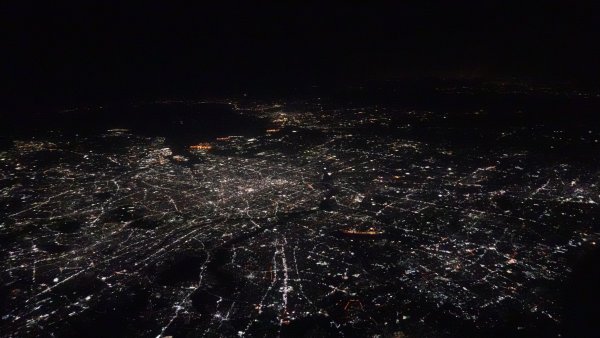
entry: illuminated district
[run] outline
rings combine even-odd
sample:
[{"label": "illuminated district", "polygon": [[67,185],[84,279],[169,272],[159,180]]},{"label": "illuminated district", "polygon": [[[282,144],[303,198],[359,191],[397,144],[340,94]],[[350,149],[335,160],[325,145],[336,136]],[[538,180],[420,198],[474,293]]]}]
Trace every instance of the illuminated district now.
[{"label": "illuminated district", "polygon": [[[439,138],[426,139],[444,125],[447,114],[413,111],[393,111],[380,107],[327,107],[317,100],[290,104],[284,102],[243,104],[224,101],[239,114],[264,119],[269,125],[261,136],[225,135],[191,144],[185,151],[174,151],[166,138],[141,136],[127,129],[110,129],[100,135],[49,139],[20,139],[0,155],[0,222],[3,337],[66,336],[102,322],[116,332],[140,336],[290,336],[301,332],[310,335],[431,336],[481,333],[504,324],[516,332],[557,332],[562,312],[558,292],[572,270],[569,258],[594,248],[599,240],[598,219],[600,198],[599,165],[582,166],[541,155],[519,141],[532,135],[535,127],[499,129],[488,146],[469,146]],[[572,137],[559,130],[535,131],[538,143],[549,149],[570,142],[598,148],[599,130],[593,129]],[[412,128],[427,130],[417,137]]]}]

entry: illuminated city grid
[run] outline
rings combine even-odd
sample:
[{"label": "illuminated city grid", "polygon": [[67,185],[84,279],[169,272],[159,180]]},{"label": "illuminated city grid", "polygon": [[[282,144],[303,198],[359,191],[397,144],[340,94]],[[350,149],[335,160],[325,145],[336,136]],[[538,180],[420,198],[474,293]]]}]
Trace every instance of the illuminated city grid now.
[{"label": "illuminated city grid", "polygon": [[[100,135],[47,139],[22,139],[0,154],[0,195],[1,277],[6,306],[2,309],[2,336],[60,335],[86,325],[91,318],[111,319],[111,312],[119,313],[123,322],[114,328],[142,336],[285,336],[309,327],[312,335],[458,335],[465,326],[483,330],[497,326],[513,315],[525,319],[514,323],[516,331],[555,332],[562,319],[558,291],[571,271],[569,258],[597,245],[599,238],[600,167],[547,158],[520,144],[519,139],[533,137],[549,148],[569,142],[597,147],[600,134],[596,128],[571,138],[559,130],[544,132],[528,127],[498,129],[491,146],[466,145],[441,139],[427,141],[445,121],[447,114],[420,111],[397,111],[375,106],[355,108],[328,107],[312,102],[243,104],[227,102],[237,113],[266,120],[269,126],[262,136],[226,135],[189,145],[188,151],[175,153],[165,138],[142,136],[126,129],[111,129]],[[415,125],[426,130],[425,136],[410,134]]]}]

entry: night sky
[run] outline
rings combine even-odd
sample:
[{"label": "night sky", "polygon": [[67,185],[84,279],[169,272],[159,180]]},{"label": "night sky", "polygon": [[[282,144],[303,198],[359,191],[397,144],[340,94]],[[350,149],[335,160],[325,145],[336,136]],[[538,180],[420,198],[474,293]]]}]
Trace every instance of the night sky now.
[{"label": "night sky", "polygon": [[31,2],[1,5],[9,28],[8,39],[3,43],[7,53],[3,68],[9,79],[9,96],[16,100],[43,101],[102,99],[136,96],[182,95],[242,91],[246,88],[289,88],[322,84],[342,85],[367,81],[396,80],[431,77],[464,79],[529,78],[541,81],[566,81],[586,85],[593,84],[600,73],[600,50],[595,38],[598,30],[598,11],[591,5],[569,1],[547,3],[543,6],[501,2],[495,4],[449,3],[442,5],[304,4],[235,4],[182,6],[148,3],[135,5],[107,4],[99,2],[44,4]]}]

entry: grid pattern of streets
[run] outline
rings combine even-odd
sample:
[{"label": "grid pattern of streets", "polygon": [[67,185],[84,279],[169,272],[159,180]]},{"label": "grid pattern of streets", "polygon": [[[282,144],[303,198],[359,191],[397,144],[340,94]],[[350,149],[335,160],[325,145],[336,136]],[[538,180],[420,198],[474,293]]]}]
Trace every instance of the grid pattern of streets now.
[{"label": "grid pattern of streets", "polygon": [[[381,108],[329,109],[306,103],[308,112],[276,105],[235,106],[239,113],[267,119],[272,127],[259,137],[227,135],[177,155],[163,138],[143,137],[127,130],[110,130],[103,134],[60,140],[20,140],[0,155],[0,248],[3,294],[2,325],[5,336],[64,335],[81,330],[91,322],[112,323],[114,332],[147,336],[212,335],[239,336],[291,335],[303,332],[313,335],[394,334],[438,335],[490,329],[507,322],[525,332],[556,332],[562,314],[558,291],[570,272],[570,258],[596,246],[600,233],[597,227],[600,197],[599,166],[547,160],[524,147],[490,147],[482,149],[410,136],[411,124],[432,125],[445,116],[422,112],[392,113]],[[506,144],[532,131],[515,128],[497,131],[497,142]],[[560,131],[540,135],[549,146],[566,142]],[[597,129],[568,142],[597,143]]]}]

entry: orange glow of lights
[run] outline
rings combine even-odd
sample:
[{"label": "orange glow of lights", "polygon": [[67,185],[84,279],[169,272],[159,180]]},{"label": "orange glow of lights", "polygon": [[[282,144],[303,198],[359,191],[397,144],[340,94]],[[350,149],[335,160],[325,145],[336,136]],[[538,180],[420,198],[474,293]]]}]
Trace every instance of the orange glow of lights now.
[{"label": "orange glow of lights", "polygon": [[212,149],[212,145],[209,143],[201,143],[199,144],[190,146],[190,149],[195,150],[203,150],[205,151],[210,150]]},{"label": "orange glow of lights", "polygon": [[373,236],[382,234],[383,232],[377,230],[373,228],[369,228],[368,230],[366,230],[348,229],[342,230],[343,233],[351,235],[360,235]]}]

